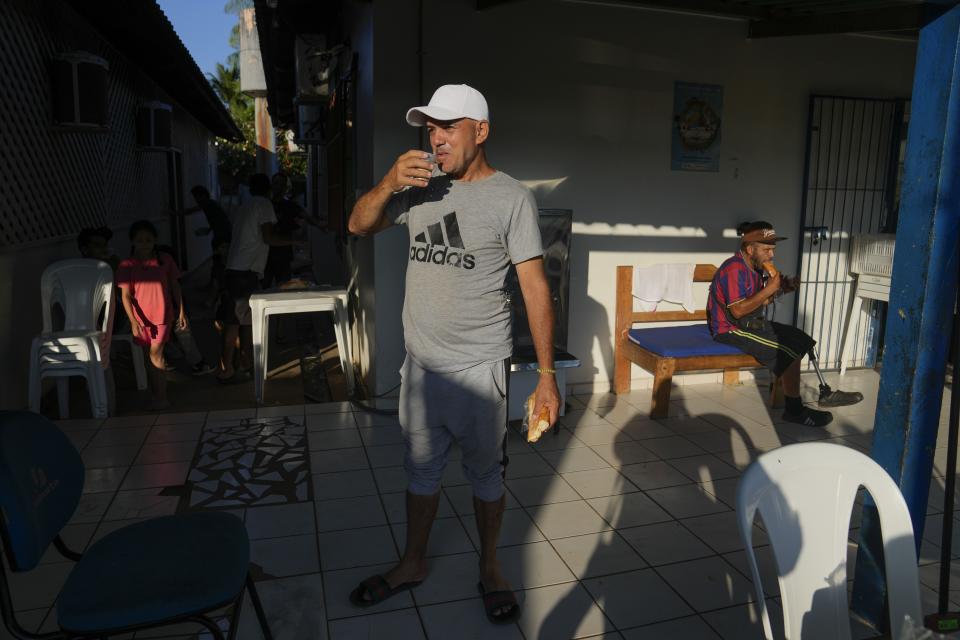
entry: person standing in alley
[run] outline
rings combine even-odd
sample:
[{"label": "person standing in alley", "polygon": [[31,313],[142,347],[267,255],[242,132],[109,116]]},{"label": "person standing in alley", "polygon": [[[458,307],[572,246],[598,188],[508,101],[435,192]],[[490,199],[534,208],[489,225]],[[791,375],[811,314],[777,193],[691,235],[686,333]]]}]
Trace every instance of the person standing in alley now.
[{"label": "person standing in alley", "polygon": [[271,191],[271,181],[264,173],[252,174],[249,180],[250,198],[235,211],[233,222],[233,232],[224,275],[224,289],[217,317],[223,328],[223,346],[221,372],[218,376],[218,381],[224,383],[238,383],[247,381],[247,375],[237,372],[235,360],[239,343],[239,367],[246,370],[252,362],[251,312],[249,302],[250,296],[259,289],[267,261],[270,246],[294,246],[298,241],[277,231],[275,227],[277,220],[270,197]]},{"label": "person standing in alley", "polygon": [[224,280],[225,262],[232,237],[232,225],[228,215],[216,200],[211,197],[209,192],[203,185],[196,185],[191,189],[191,193],[196,203],[195,207],[185,210],[185,215],[202,209],[208,225],[208,231],[211,235],[212,264],[211,271],[211,277],[209,287],[213,291],[214,299],[218,296]]}]

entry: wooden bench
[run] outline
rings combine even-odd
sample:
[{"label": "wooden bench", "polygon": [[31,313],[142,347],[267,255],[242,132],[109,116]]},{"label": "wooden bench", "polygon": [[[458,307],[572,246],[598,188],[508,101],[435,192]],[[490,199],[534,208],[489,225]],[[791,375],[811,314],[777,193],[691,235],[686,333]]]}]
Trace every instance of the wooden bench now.
[{"label": "wooden bench", "polygon": [[[618,394],[629,392],[631,385],[631,362],[654,374],[651,417],[655,418],[668,416],[672,379],[674,372],[691,371],[723,370],[723,382],[727,385],[739,384],[739,369],[762,367],[755,358],[732,347],[713,340],[705,323],[707,318],[706,309],[689,312],[681,310],[634,312],[633,283],[633,266],[617,266],[614,392]],[[717,268],[709,264],[696,264],[692,281],[696,283],[710,282]],[[699,321],[704,324],[640,329],[633,329],[633,323],[674,322]],[[779,406],[782,402],[782,388],[778,380],[771,384],[771,406]]]}]

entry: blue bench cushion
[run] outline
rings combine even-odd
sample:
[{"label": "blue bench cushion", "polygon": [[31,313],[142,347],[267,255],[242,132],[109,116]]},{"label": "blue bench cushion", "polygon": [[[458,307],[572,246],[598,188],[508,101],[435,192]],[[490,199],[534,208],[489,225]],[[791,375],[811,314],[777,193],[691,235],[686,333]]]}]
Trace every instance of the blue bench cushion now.
[{"label": "blue bench cushion", "polygon": [[629,330],[628,334],[629,340],[644,349],[660,356],[669,357],[720,356],[725,355],[743,355],[742,351],[732,346],[714,341],[706,324],[695,325],[634,329]]}]

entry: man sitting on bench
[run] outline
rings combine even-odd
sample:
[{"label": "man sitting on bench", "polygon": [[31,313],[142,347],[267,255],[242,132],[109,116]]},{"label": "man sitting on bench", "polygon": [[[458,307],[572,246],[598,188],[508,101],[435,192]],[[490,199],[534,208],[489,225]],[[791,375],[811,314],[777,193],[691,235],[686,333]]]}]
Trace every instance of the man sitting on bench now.
[{"label": "man sitting on bench", "polygon": [[778,237],[770,223],[761,221],[743,224],[738,230],[741,235],[740,250],[717,269],[710,286],[707,308],[708,324],[714,340],[734,346],[751,355],[770,370],[775,377],[782,378],[786,406],[783,418],[787,421],[813,427],[824,427],[832,421],[832,413],[806,407],[800,397],[800,363],[804,354],[808,354],[820,380],[819,406],[834,407],[855,404],[864,398],[859,392],[834,391],[825,382],[817,364],[814,350],[815,340],[798,328],[767,320],[764,316],[764,308],[782,294],[796,290],[800,280],[779,275],[772,263],[776,243],[787,238]]}]

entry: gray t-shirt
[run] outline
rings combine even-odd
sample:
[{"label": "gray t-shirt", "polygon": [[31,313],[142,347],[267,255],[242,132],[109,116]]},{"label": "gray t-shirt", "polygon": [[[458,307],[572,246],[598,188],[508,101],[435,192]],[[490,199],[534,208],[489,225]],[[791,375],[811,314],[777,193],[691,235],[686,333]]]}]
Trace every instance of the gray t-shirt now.
[{"label": "gray t-shirt", "polygon": [[454,372],[485,362],[505,359],[512,354],[510,309],[505,293],[505,281],[510,265],[543,255],[535,198],[528,188],[502,172],[476,182],[456,181],[445,175],[434,176],[426,188],[411,188],[392,196],[385,213],[395,223],[408,225],[410,239],[403,318],[405,341],[408,354],[425,369],[438,372]]}]

